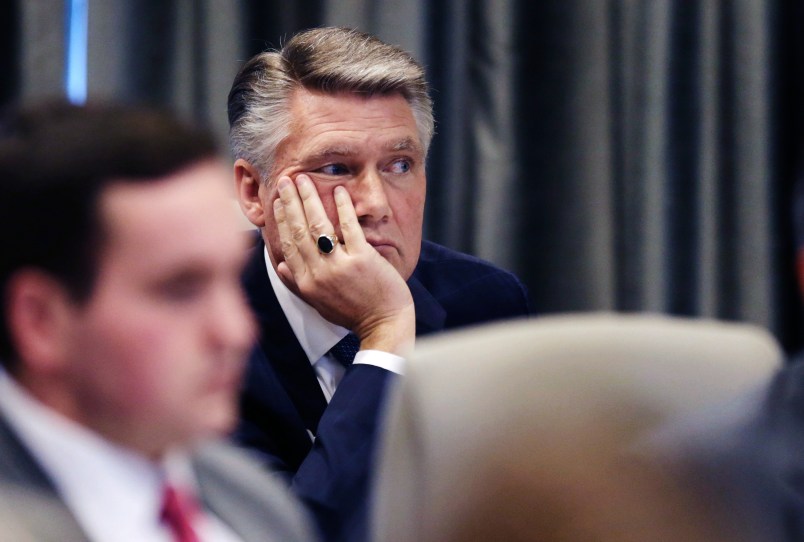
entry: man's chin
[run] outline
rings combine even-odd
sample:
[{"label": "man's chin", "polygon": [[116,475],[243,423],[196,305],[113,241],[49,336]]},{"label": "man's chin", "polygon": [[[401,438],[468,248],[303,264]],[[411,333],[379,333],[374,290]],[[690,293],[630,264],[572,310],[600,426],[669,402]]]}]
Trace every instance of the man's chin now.
[{"label": "man's chin", "polygon": [[237,422],[237,409],[232,405],[223,405],[206,409],[204,418],[199,424],[198,436],[202,439],[209,438],[215,438],[225,436],[233,431]]},{"label": "man's chin", "polygon": [[381,245],[372,247],[400,273],[403,278],[407,279],[404,263],[399,252],[395,247],[388,245]]}]

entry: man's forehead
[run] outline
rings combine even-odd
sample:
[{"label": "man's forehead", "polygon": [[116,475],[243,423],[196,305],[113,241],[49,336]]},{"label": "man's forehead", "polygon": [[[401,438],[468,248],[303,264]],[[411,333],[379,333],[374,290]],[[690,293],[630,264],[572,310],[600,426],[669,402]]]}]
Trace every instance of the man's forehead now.
[{"label": "man's forehead", "polygon": [[230,196],[224,185],[225,179],[219,176],[218,168],[199,168],[189,170],[169,179],[139,184],[116,183],[109,186],[101,195],[99,208],[100,226],[105,238],[105,244],[119,245],[117,252],[139,251],[144,256],[162,250],[197,249],[217,244],[219,252],[224,250],[240,238],[240,224],[238,210],[227,201]]},{"label": "man's forehead", "polygon": [[366,152],[388,154],[398,152],[405,152],[421,156],[424,152],[415,118],[409,104],[401,94],[367,96],[348,92],[328,93],[299,89],[294,93],[291,103],[291,127],[289,137],[281,143],[282,153],[292,149],[292,155],[285,158],[307,162],[363,156]]}]

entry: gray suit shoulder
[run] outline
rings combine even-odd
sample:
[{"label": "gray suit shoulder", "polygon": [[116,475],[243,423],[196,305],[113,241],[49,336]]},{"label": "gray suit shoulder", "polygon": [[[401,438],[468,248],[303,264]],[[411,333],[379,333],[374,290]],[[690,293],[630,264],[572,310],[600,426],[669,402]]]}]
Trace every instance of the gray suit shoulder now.
[{"label": "gray suit shoulder", "polygon": [[255,541],[309,542],[317,540],[313,525],[302,504],[294,497],[281,479],[267,472],[251,457],[244,451],[224,442],[207,442],[199,447],[194,457],[194,464],[200,487],[201,497],[206,506],[242,537],[246,542]]}]

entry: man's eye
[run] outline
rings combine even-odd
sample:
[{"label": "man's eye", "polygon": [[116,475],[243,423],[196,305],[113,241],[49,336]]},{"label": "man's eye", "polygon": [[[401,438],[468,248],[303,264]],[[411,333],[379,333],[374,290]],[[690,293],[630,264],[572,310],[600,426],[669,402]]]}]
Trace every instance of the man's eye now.
[{"label": "man's eye", "polygon": [[392,173],[397,174],[401,174],[408,173],[411,169],[411,164],[409,160],[405,159],[401,159],[393,162],[389,168]]},{"label": "man's eye", "polygon": [[184,302],[191,301],[203,295],[204,285],[203,281],[190,279],[180,279],[166,282],[160,285],[158,289],[160,295],[165,299],[172,301],[177,301]]},{"label": "man's eye", "polygon": [[329,164],[322,167],[317,170],[319,172],[326,175],[344,175],[348,173],[348,169],[345,165],[341,164]]}]

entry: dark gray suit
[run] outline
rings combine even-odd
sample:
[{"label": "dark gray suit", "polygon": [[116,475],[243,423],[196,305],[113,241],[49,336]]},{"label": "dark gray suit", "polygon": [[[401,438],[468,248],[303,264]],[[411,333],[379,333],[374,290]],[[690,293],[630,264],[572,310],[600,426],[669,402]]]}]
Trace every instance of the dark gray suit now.
[{"label": "dark gray suit", "polygon": [[[206,509],[211,511],[246,542],[291,541],[307,542],[315,539],[306,516],[300,506],[282,485],[258,468],[239,451],[224,443],[211,443],[200,447],[191,460],[199,483],[201,499]],[[51,480],[21,442],[0,413],[0,540],[48,542],[88,542],[88,538],[58,494]]]}]

